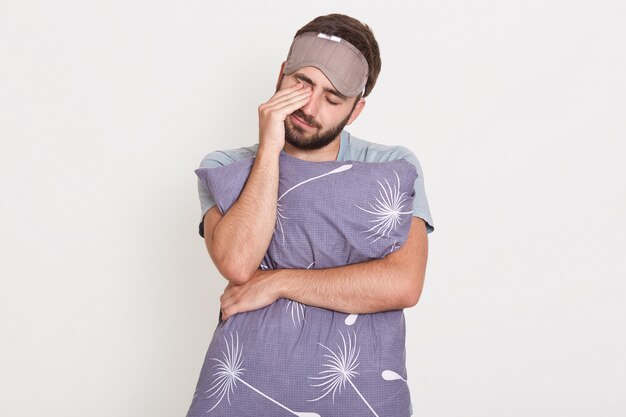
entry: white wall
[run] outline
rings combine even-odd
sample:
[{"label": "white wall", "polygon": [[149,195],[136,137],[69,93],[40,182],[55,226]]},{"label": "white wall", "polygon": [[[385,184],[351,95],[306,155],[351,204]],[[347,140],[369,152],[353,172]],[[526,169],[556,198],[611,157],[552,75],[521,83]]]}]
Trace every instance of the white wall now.
[{"label": "white wall", "polygon": [[436,230],[430,237],[430,253],[425,288],[418,306],[407,311],[409,379],[416,415],[433,417],[544,416],[625,416],[625,227],[626,51],[625,4],[617,1],[543,1],[292,2],[127,1],[0,1],[0,335],[0,414],[4,416],[183,416],[187,411],[217,318],[218,302],[224,283],[212,265],[196,229],[200,214],[194,170],[207,152],[255,143],[258,105],[272,95],[278,70],[296,30],[317,15],[342,11],[372,25],[382,50],[383,71],[362,115],[348,131],[367,140],[409,146],[421,160]]}]

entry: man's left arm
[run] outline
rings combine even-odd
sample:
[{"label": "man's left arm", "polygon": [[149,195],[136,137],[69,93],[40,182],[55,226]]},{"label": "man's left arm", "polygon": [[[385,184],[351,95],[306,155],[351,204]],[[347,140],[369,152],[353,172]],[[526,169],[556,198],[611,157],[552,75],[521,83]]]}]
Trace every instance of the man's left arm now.
[{"label": "man's left arm", "polygon": [[413,217],[407,240],[402,247],[383,258],[337,267],[321,269],[295,269],[259,270],[249,281],[242,285],[229,284],[220,299],[223,320],[237,313],[254,310],[267,306],[279,298],[286,298],[309,305],[347,313],[360,314],[387,311],[411,307],[417,304],[423,288],[428,252],[428,241],[424,219]]}]

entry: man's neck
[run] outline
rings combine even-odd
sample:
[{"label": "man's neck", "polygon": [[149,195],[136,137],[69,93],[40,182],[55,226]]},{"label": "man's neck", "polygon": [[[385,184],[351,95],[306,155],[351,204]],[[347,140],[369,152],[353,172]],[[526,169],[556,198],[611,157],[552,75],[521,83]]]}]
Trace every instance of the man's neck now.
[{"label": "man's neck", "polygon": [[297,148],[286,142],[283,149],[286,154],[302,160],[314,162],[333,161],[337,159],[340,148],[341,134],[339,134],[332,142],[325,146],[325,147],[313,150],[304,150]]}]

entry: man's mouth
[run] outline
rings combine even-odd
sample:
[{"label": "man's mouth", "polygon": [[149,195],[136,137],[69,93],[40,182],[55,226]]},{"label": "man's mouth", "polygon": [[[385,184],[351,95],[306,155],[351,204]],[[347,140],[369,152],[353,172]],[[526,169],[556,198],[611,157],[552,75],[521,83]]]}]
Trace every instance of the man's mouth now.
[{"label": "man's mouth", "polygon": [[301,126],[309,128],[313,128],[314,126],[309,124],[299,117],[294,114],[291,114],[290,116],[295,123]]}]

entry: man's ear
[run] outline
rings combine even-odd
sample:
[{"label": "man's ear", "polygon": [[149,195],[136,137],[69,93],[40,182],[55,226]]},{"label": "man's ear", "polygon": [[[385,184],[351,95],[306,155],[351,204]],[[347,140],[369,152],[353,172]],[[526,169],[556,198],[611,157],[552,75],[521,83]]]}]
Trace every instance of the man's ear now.
[{"label": "man's ear", "polygon": [[359,115],[363,109],[366,103],[366,101],[364,98],[360,98],[358,103],[356,105],[349,118],[347,123],[348,125],[352,123]]},{"label": "man's ear", "polygon": [[277,92],[279,88],[284,75],[283,72],[286,61],[283,61],[281,65],[279,74],[276,86],[276,90]]}]

